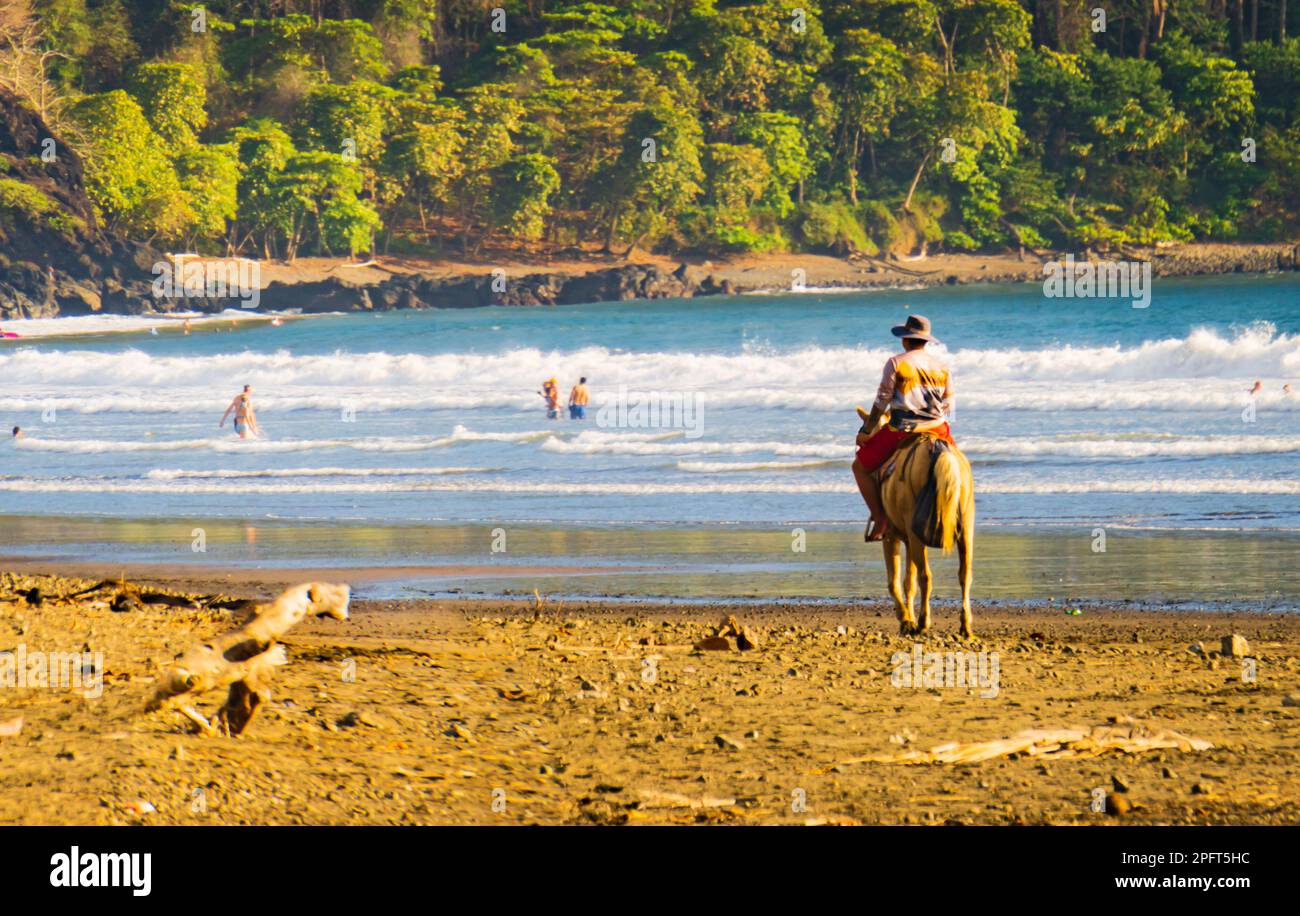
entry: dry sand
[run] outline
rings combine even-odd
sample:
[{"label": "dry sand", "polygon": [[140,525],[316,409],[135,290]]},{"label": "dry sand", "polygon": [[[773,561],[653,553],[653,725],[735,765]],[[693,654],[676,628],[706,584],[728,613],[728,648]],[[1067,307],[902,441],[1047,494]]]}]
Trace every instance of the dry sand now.
[{"label": "dry sand", "polygon": [[[1086,607],[1078,617],[1040,608],[976,608],[977,650],[999,653],[998,696],[985,699],[978,688],[908,688],[891,683],[891,655],[912,650],[883,605],[672,608],[657,606],[483,602],[355,602],[351,621],[306,623],[287,636],[289,663],[279,674],[272,701],[240,739],[192,735],[178,714],[139,712],[152,680],[176,653],[240,620],[239,612],[145,604],[115,614],[108,589],[96,601],[54,599],[92,582],[0,576],[0,651],[100,651],[107,669],[101,698],[87,698],[74,689],[0,687],[0,727],[22,715],[21,732],[0,738],[0,824],[571,824],[594,823],[856,824],[1031,823],[1279,824],[1300,821],[1300,709],[1296,705],[1300,620],[1293,616],[1125,611]],[[1025,729],[1093,725],[1124,715],[1213,743],[1213,749],[1043,761],[1027,756],[959,766],[847,761],[957,741],[995,740]],[[733,612],[761,643],[754,651],[693,649]],[[1257,679],[1244,681],[1242,660],[1219,656],[1220,636],[1236,632],[1248,639]],[[940,608],[926,651],[958,651],[953,610]],[[1124,815],[1091,812],[1094,789],[1112,793]],[[46,597],[38,607],[17,594],[35,585]],[[271,597],[273,590],[256,585],[246,594]],[[208,696],[202,708],[211,713],[221,697]]]}]

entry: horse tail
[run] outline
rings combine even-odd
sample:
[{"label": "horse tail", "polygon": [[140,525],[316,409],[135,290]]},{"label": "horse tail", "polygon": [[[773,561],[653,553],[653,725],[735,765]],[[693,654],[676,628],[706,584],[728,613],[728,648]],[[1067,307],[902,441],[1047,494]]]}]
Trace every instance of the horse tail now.
[{"label": "horse tail", "polygon": [[950,551],[954,545],[958,529],[963,493],[963,475],[961,462],[953,449],[945,448],[939,450],[933,471],[935,482],[935,510],[941,542],[938,546],[945,552]]}]

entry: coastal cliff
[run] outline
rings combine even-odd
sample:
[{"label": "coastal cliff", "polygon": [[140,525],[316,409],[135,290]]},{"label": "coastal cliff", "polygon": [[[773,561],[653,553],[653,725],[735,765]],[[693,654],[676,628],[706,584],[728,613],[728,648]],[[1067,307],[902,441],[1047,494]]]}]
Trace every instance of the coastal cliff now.
[{"label": "coastal cliff", "polygon": [[136,313],[152,307],[150,296],[151,267],[161,256],[156,250],[100,227],[85,190],[83,165],[75,151],[14,96],[0,90],[0,319],[51,317],[102,312]]}]

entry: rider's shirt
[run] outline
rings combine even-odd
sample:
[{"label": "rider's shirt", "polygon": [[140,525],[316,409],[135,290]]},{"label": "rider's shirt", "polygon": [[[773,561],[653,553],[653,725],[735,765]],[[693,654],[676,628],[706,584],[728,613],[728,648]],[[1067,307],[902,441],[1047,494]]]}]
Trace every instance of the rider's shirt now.
[{"label": "rider's shirt", "polygon": [[886,363],[874,406],[881,411],[889,410],[889,424],[893,429],[907,431],[932,428],[944,422],[946,413],[950,412],[953,396],[950,372],[945,362],[925,348],[902,352],[890,358]]}]

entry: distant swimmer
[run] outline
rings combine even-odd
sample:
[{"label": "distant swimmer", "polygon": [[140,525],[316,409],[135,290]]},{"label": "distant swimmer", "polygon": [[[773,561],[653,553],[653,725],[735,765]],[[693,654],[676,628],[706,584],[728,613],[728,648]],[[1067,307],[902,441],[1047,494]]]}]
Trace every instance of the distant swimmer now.
[{"label": "distant swimmer", "polygon": [[1293,392],[1291,384],[1288,383],[1283,385],[1282,389],[1283,393],[1290,396]]},{"label": "distant swimmer", "polygon": [[271,326],[275,327],[279,327],[283,325],[283,320],[279,317],[275,317],[270,322]]},{"label": "distant swimmer", "polygon": [[547,413],[547,419],[559,419],[559,403],[558,384],[556,378],[551,378],[544,382],[542,391],[540,393],[546,403]]},{"label": "distant swimmer", "polygon": [[191,324],[190,319],[186,318],[183,323],[183,331],[184,335],[189,335],[191,331]]},{"label": "distant swimmer", "polygon": [[24,436],[24,432],[20,426],[14,426],[12,430],[12,438],[21,438]]},{"label": "distant swimmer", "polygon": [[245,385],[241,393],[234,398],[219,423],[219,428],[224,427],[224,422],[234,412],[234,430],[242,440],[249,438],[251,433],[252,437],[258,437],[260,433],[251,401],[252,385]]},{"label": "distant swimmer", "polygon": [[1261,380],[1256,380],[1252,388],[1248,392],[1248,396],[1253,396],[1260,392],[1263,388],[1263,384]]},{"label": "distant swimmer", "polygon": [[577,385],[572,389],[569,400],[569,412],[571,420],[585,420],[585,409],[589,401],[589,394],[586,385],[587,377],[582,377]]}]

